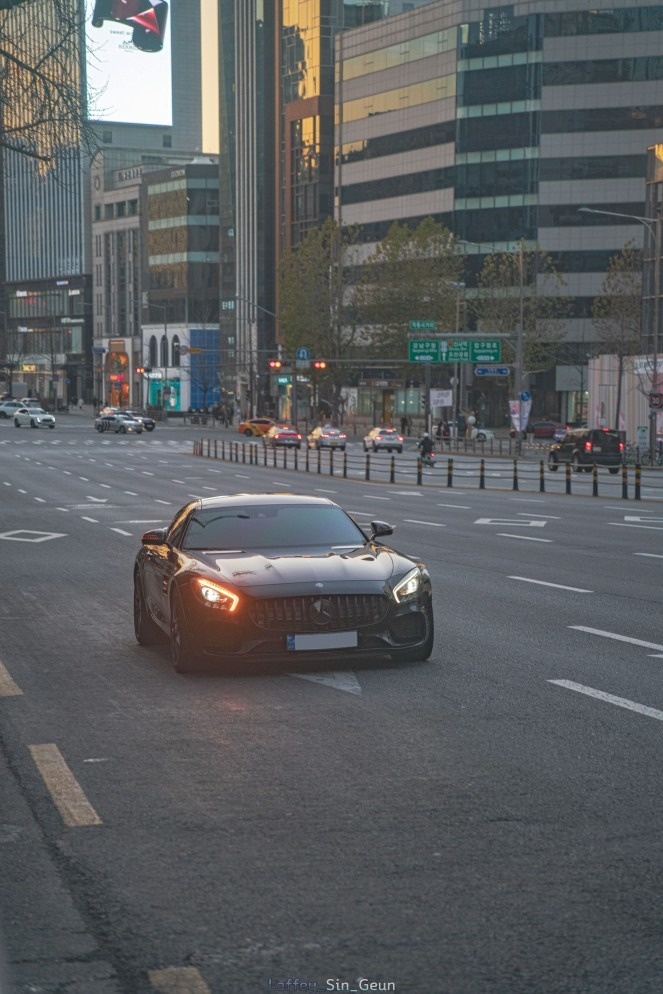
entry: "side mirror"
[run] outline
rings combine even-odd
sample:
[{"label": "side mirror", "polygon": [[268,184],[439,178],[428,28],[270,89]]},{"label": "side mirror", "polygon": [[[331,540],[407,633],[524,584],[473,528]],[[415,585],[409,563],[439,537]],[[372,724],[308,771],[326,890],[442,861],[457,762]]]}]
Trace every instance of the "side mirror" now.
[{"label": "side mirror", "polygon": [[149,530],[141,536],[141,543],[148,546],[164,544],[167,529],[163,528]]},{"label": "side mirror", "polygon": [[392,526],[386,522],[382,521],[371,521],[371,532],[370,539],[385,537],[392,534],[394,530]]}]

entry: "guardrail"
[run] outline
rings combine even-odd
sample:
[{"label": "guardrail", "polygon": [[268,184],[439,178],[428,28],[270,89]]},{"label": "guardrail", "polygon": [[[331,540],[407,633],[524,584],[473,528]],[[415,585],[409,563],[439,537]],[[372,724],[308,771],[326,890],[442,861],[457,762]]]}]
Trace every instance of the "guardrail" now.
[{"label": "guardrail", "polygon": [[[414,465],[409,461],[398,461],[394,455],[378,454],[349,455],[347,451],[298,449],[285,447],[258,447],[255,443],[207,438],[193,441],[193,455],[227,462],[277,468],[312,474],[377,482],[451,489],[459,485],[464,489],[470,488],[538,492],[572,493],[573,474],[569,463],[564,467],[565,473],[546,474],[545,460],[531,461],[520,459],[504,460],[499,468],[486,466],[486,457],[438,457],[435,469],[427,470],[419,457]],[[597,465],[591,466],[591,496],[618,496],[625,500],[642,500],[644,470],[640,465],[629,466],[625,464],[620,467],[620,475],[600,473]],[[663,471],[649,468],[646,472],[646,488],[656,492],[647,499],[663,499]],[[558,480],[559,486],[546,486]]]}]

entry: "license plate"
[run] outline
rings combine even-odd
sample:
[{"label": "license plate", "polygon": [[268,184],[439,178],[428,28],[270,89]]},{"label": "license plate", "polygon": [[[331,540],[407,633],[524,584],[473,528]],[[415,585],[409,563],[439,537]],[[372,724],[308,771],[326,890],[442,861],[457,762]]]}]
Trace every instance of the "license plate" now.
[{"label": "license plate", "polygon": [[350,632],[340,632],[287,635],[287,650],[292,651],[306,651],[328,649],[353,648],[358,646],[357,631]]}]

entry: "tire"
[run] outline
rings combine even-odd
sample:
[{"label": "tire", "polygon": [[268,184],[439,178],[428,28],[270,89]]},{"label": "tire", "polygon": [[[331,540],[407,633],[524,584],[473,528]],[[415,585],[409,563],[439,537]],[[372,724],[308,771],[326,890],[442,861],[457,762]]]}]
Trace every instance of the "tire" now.
[{"label": "tire", "polygon": [[571,461],[571,468],[574,473],[579,473],[581,470],[578,454],[574,454]]},{"label": "tire", "polygon": [[619,472],[620,468],[619,466],[617,467],[609,467],[609,473],[613,475],[615,475]]},{"label": "tire", "polygon": [[193,636],[186,629],[186,621],[180,594],[176,590],[172,596],[171,609],[170,644],[172,664],[176,672],[182,674],[196,671],[200,665],[200,651]]},{"label": "tire", "polygon": [[55,427],[55,425],[53,424],[48,425],[49,429],[54,429]]},{"label": "tire", "polygon": [[2,417],[4,419],[8,419],[9,415],[4,411],[0,411],[0,417]]},{"label": "tire", "polygon": [[398,454],[402,454],[404,448],[400,447],[396,450]]},{"label": "tire", "polygon": [[126,428],[125,426],[121,426],[119,430],[120,433],[126,434]]},{"label": "tire", "polygon": [[14,422],[16,428],[20,428],[21,426],[19,421],[17,417],[16,419],[15,417]]},{"label": "tire", "polygon": [[400,650],[392,655],[395,661],[409,663],[423,662],[430,658],[434,645],[434,617],[430,608],[426,614],[428,632],[424,643],[416,648]]},{"label": "tire", "polygon": [[156,425],[147,426],[146,424],[145,429],[146,431],[151,432],[154,430],[155,426]]},{"label": "tire", "polygon": [[254,433],[251,431],[252,430],[248,428],[244,430],[243,434],[246,436],[250,436]]},{"label": "tire", "polygon": [[484,442],[488,439],[484,433],[478,433],[476,437],[477,442],[478,441]]},{"label": "tire", "polygon": [[135,637],[138,643],[143,646],[155,645],[165,641],[165,635],[149,615],[145,601],[142,581],[138,573],[134,578],[133,612]]},{"label": "tire", "polygon": [[97,424],[96,429],[99,433],[102,433],[104,429],[103,426],[104,425],[98,425]]},{"label": "tire", "polygon": [[556,456],[551,454],[548,458],[548,469],[552,472],[556,472],[558,468],[559,464]]},{"label": "tire", "polygon": [[36,423],[33,418],[30,422],[30,427],[34,429],[35,428],[37,427]]}]

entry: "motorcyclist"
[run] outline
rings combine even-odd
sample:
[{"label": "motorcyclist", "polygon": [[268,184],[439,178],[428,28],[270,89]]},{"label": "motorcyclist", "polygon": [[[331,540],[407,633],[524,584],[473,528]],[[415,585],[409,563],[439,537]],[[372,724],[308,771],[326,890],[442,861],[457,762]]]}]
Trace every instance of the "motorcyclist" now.
[{"label": "motorcyclist", "polygon": [[422,458],[425,461],[429,459],[434,449],[433,441],[428,432],[426,430],[417,444],[421,452]]}]

